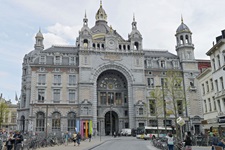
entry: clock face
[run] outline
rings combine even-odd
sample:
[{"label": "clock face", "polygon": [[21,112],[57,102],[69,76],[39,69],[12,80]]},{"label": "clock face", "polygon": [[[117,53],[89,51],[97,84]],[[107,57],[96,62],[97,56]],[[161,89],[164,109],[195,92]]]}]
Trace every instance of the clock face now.
[{"label": "clock face", "polygon": [[115,46],[115,41],[111,39],[111,40],[108,41],[108,47],[111,49],[115,48],[116,44]]}]

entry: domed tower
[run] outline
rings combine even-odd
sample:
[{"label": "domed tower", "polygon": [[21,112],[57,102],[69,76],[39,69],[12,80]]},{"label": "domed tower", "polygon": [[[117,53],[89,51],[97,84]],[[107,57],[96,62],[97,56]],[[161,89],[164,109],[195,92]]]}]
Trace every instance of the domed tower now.
[{"label": "domed tower", "polygon": [[36,41],[35,45],[34,46],[35,50],[43,50],[44,48],[43,42],[44,38],[40,30],[40,28],[38,33],[37,33],[35,37]]},{"label": "domed tower", "polygon": [[179,57],[181,62],[184,61],[190,61],[195,60],[194,51],[194,45],[192,43],[192,33],[186,24],[184,24],[183,19],[181,16],[181,25],[177,28],[175,36],[176,36],[177,43],[176,48],[177,54]]},{"label": "domed tower", "polygon": [[99,20],[107,22],[107,15],[105,11],[102,6],[102,1],[100,1],[100,7],[97,12],[95,17],[97,22],[98,20],[99,22]]},{"label": "domed tower", "polygon": [[88,26],[88,21],[87,16],[85,11],[85,15],[83,21],[83,26],[80,32],[79,31],[79,36],[77,40],[77,44],[76,45],[82,49],[89,49],[91,47],[92,43],[92,39],[91,32]]},{"label": "domed tower", "polygon": [[128,36],[128,38],[131,43],[131,50],[135,50],[139,51],[142,50],[142,36],[140,32],[138,31],[137,26],[137,22],[135,20],[135,16],[133,16],[133,21],[131,25],[132,25],[132,31]]}]

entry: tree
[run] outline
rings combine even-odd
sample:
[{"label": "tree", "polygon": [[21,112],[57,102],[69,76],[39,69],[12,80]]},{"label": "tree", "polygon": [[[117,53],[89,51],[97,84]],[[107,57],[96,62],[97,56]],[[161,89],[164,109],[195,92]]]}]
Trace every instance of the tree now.
[{"label": "tree", "polygon": [[185,109],[187,105],[186,101],[185,96],[183,85],[183,78],[182,73],[178,71],[170,70],[171,71],[167,71],[165,81],[165,90],[166,108],[167,112],[170,112],[170,115],[174,115],[175,118],[176,134],[177,137],[182,138],[181,135],[182,137],[180,130],[179,131],[179,126],[177,123],[177,118],[180,116],[184,116]]},{"label": "tree", "polygon": [[0,127],[2,127],[2,123],[3,123],[5,118],[8,118],[8,115],[9,111],[7,103],[5,101],[1,101],[0,104]]},{"label": "tree", "polygon": [[[178,71],[170,70],[166,72],[166,76],[162,78],[161,79],[161,88],[160,86],[156,86],[156,88],[152,91],[151,92],[151,97],[156,100],[156,119],[158,120],[161,114],[164,114],[165,125],[166,127],[166,119],[168,115],[170,115],[174,116],[176,129],[176,136],[179,138],[181,138],[181,133],[179,129],[179,125],[177,123],[177,119],[179,116],[183,116],[185,111],[186,105],[187,105],[184,92],[185,92],[183,86],[183,80],[182,73]],[[165,113],[164,110],[164,106],[165,108]],[[162,86],[162,91],[161,89]]]},{"label": "tree", "polygon": [[156,116],[157,124],[157,134],[159,138],[158,121],[161,113],[162,115],[163,113],[163,101],[162,97],[163,93],[160,87],[161,86],[157,86],[150,94],[152,99],[149,100],[149,106],[150,114],[154,115]]}]

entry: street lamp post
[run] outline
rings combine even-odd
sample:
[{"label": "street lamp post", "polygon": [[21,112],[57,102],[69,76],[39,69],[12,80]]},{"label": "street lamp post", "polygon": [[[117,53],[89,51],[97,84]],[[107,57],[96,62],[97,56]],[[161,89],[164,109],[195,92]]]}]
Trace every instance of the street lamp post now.
[{"label": "street lamp post", "polygon": [[162,80],[162,90],[163,102],[163,106],[164,116],[165,126],[165,130],[167,134],[167,127],[166,122],[167,124],[166,117],[166,104],[164,92],[164,85],[165,81],[164,83],[164,77]]}]

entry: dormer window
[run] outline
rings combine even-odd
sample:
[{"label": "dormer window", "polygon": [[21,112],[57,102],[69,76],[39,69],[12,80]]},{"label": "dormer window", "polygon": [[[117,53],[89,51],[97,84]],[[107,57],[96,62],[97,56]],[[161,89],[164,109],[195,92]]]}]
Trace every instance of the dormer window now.
[{"label": "dormer window", "polygon": [[44,56],[40,56],[40,64],[45,64],[46,60],[46,57]]},{"label": "dormer window", "polygon": [[55,64],[57,65],[61,64],[61,57],[59,56],[55,56]]},{"label": "dormer window", "polygon": [[84,48],[87,48],[88,46],[88,40],[86,39],[84,39],[83,44]]},{"label": "dormer window", "polygon": [[161,68],[165,68],[165,61],[163,60],[161,60]]},{"label": "dormer window", "polygon": [[69,57],[69,63],[70,65],[74,65],[76,61],[75,62],[76,58],[74,57]]}]

